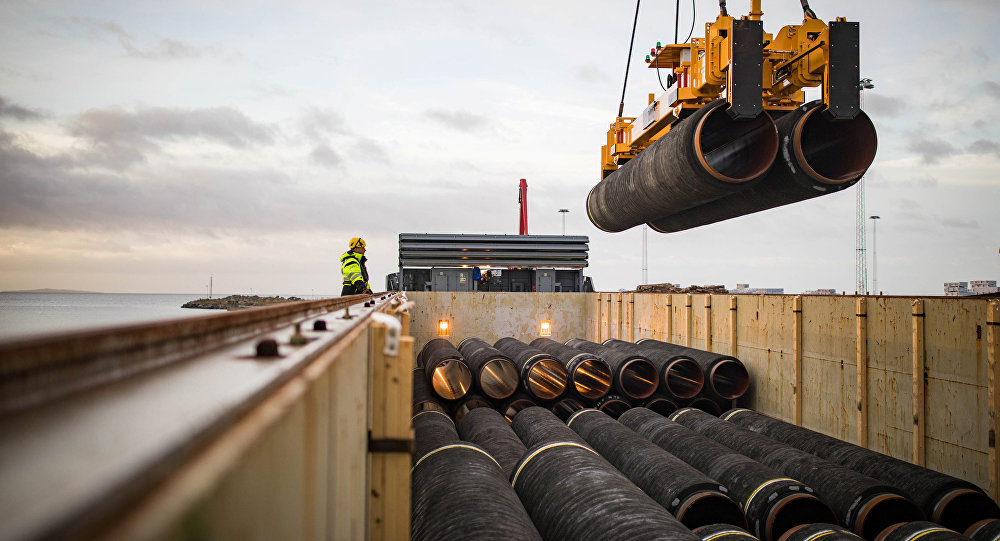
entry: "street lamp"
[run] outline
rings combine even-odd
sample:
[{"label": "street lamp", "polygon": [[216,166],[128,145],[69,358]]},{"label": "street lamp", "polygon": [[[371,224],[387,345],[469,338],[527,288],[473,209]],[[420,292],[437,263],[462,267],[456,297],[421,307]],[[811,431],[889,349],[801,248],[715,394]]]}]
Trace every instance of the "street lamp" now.
[{"label": "street lamp", "polygon": [[877,230],[876,225],[876,221],[880,219],[880,216],[874,215],[868,217],[872,220],[873,226],[873,248],[872,253],[873,257],[872,264],[872,285],[873,293],[878,292],[877,281],[877,240],[876,236]]},{"label": "street lamp", "polygon": [[559,209],[559,211],[558,212],[562,214],[562,233],[564,237],[566,234],[566,214],[570,212],[569,209]]},{"label": "street lamp", "polygon": [[[856,283],[855,290],[862,294],[866,294],[868,290],[867,273],[867,268],[865,218],[866,211],[865,206],[865,198],[866,184],[863,177],[858,180],[855,188],[856,194],[856,211],[855,215],[856,245],[855,261],[856,265]],[[858,81],[859,103],[863,110],[863,91],[873,89],[874,85],[871,78],[865,78]]]}]

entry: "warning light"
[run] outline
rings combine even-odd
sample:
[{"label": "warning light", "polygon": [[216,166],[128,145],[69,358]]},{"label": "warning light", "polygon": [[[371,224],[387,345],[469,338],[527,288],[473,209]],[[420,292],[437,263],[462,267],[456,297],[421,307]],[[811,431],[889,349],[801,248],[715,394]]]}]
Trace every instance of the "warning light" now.
[{"label": "warning light", "polygon": [[438,329],[438,336],[446,337],[449,336],[450,332],[449,320],[445,319],[441,319],[443,320],[439,320]]},{"label": "warning light", "polygon": [[544,337],[551,336],[552,332],[551,331],[551,322],[548,320],[543,320],[540,324],[540,330],[539,335]]}]

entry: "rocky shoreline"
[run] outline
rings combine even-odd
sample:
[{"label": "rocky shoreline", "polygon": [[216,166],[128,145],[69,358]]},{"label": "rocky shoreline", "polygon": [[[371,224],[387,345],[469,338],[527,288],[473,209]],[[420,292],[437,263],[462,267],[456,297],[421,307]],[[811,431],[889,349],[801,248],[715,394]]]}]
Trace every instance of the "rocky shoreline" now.
[{"label": "rocky shoreline", "polygon": [[222,298],[210,299],[199,299],[182,304],[182,308],[235,310],[254,307],[271,305],[304,300],[293,296],[288,298],[271,296],[269,297],[262,297],[255,295],[232,295]]}]

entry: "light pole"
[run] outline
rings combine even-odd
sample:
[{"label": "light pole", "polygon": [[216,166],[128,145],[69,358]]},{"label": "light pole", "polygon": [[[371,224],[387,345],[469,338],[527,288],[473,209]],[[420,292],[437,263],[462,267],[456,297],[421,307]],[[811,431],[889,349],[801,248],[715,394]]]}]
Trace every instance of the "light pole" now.
[{"label": "light pole", "polygon": [[876,235],[877,231],[876,222],[881,217],[873,214],[870,218],[873,224],[873,243],[872,241],[873,248],[872,253],[873,257],[872,262],[872,289],[873,294],[878,294],[877,279],[877,240]]},{"label": "light pole", "polygon": [[643,238],[642,261],[642,283],[644,284],[648,283],[648,270],[647,247],[647,225],[643,223]]},{"label": "light pole", "polygon": [[569,209],[559,209],[559,211],[558,212],[562,214],[562,233],[564,237],[566,234],[566,214],[570,212]]},{"label": "light pole", "polygon": [[[865,185],[863,177],[857,181],[856,192],[856,291],[862,295],[868,293],[867,282],[867,269],[865,219],[866,212],[865,205]],[[863,91],[875,88],[871,78],[863,78],[858,82],[859,100],[863,109]]]}]

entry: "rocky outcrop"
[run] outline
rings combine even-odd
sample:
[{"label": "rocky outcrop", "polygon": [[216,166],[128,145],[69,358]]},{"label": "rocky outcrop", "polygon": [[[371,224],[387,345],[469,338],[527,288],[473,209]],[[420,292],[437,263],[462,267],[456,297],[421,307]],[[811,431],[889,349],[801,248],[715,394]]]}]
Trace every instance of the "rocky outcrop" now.
[{"label": "rocky outcrop", "polygon": [[304,300],[297,297],[290,297],[286,298],[273,296],[267,297],[262,297],[255,295],[231,295],[223,298],[211,299],[200,299],[188,302],[182,305],[182,308],[215,309],[236,310],[246,308],[284,303]]}]

